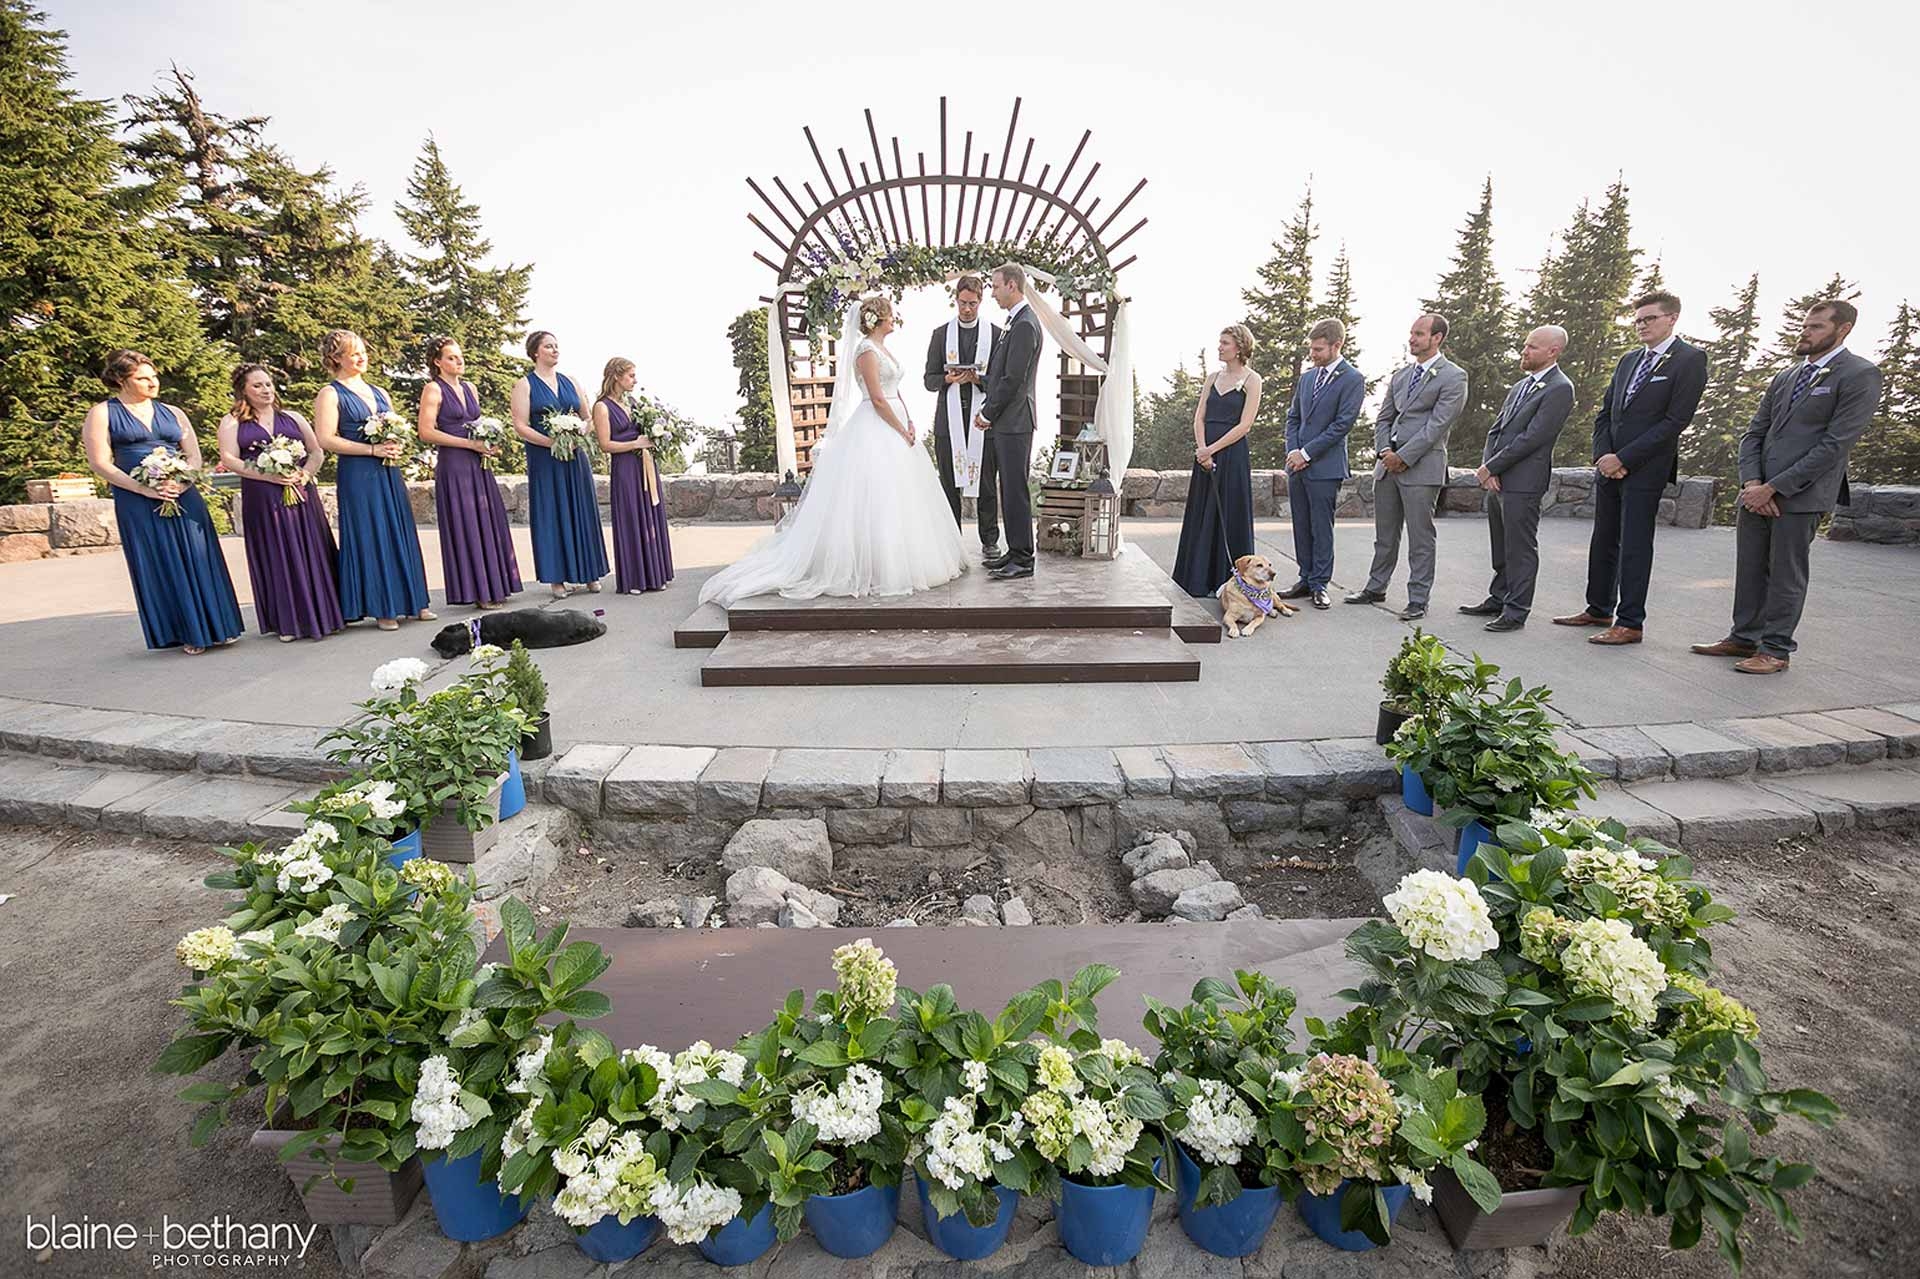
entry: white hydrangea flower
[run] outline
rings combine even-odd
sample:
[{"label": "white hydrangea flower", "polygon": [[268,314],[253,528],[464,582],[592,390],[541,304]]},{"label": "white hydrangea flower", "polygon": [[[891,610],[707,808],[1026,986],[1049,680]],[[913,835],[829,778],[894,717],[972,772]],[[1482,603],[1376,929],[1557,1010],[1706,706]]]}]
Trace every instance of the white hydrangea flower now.
[{"label": "white hydrangea flower", "polygon": [[1590,918],[1575,926],[1561,956],[1562,968],[1572,988],[1580,993],[1611,999],[1632,1026],[1650,1026],[1657,1012],[1657,997],[1669,986],[1669,977],[1657,954],[1635,935],[1627,921]]},{"label": "white hydrangea flower", "polygon": [[550,1154],[550,1161],[555,1169],[564,1176],[571,1179],[579,1176],[586,1168],[590,1159],[583,1140],[577,1139],[565,1147],[556,1149]]},{"label": "white hydrangea flower", "polygon": [[725,1226],[739,1213],[742,1203],[739,1192],[697,1179],[683,1187],[663,1181],[651,1192],[650,1205],[673,1241],[679,1244],[697,1243],[713,1231]]},{"label": "white hydrangea flower", "polygon": [[1692,1089],[1675,1081],[1669,1077],[1663,1076],[1655,1082],[1656,1093],[1660,1101],[1665,1104],[1676,1120],[1701,1100],[1700,1095]]},{"label": "white hydrangea flower", "polygon": [[335,903],[324,908],[319,915],[294,930],[296,935],[305,938],[315,938],[337,945],[340,932],[351,917],[350,907],[343,903]]},{"label": "white hydrangea flower", "polygon": [[1390,1171],[1397,1182],[1410,1188],[1414,1196],[1424,1204],[1432,1204],[1433,1192],[1424,1172],[1410,1167],[1391,1164]]},{"label": "white hydrangea flower", "polygon": [[1251,1108],[1239,1094],[1222,1081],[1213,1079],[1198,1080],[1200,1095],[1188,1106],[1188,1124],[1179,1134],[1181,1141],[1208,1165],[1233,1166],[1240,1162],[1243,1148],[1254,1139],[1256,1124]]},{"label": "white hydrangea flower", "polygon": [[961,1069],[962,1082],[967,1092],[977,1094],[983,1091],[987,1086],[989,1071],[987,1063],[975,1060],[970,1060],[963,1063]]},{"label": "white hydrangea flower", "polygon": [[537,1046],[518,1055],[513,1062],[514,1077],[505,1084],[507,1092],[524,1095],[530,1091],[532,1081],[542,1070],[552,1046],[553,1037],[550,1031],[541,1034]]},{"label": "white hydrangea flower", "polygon": [[296,886],[302,894],[313,894],[334,878],[334,872],[318,855],[314,854],[297,858],[286,863],[280,870],[276,883],[278,890],[285,893]]},{"label": "white hydrangea flower", "polygon": [[379,695],[395,692],[426,677],[430,669],[425,662],[416,658],[404,657],[389,661],[376,669],[371,678],[371,689]]},{"label": "white hydrangea flower", "polygon": [[1103,1038],[1100,1044],[1099,1052],[1109,1058],[1117,1068],[1145,1064],[1145,1058],[1143,1054],[1124,1041],[1116,1038]]},{"label": "white hydrangea flower", "polygon": [[[538,1103],[524,1108],[502,1135],[501,1146],[503,1163],[523,1151],[532,1134]],[[519,1186],[502,1186],[510,1192],[517,1192]]]},{"label": "white hydrangea flower", "polygon": [[416,1142],[420,1149],[446,1149],[458,1133],[472,1126],[475,1121],[460,1103],[460,1085],[445,1056],[435,1055],[422,1063],[411,1110],[411,1117],[417,1126]]},{"label": "white hydrangea flower", "polygon": [[176,959],[194,972],[209,972],[233,957],[236,939],[232,931],[223,926],[213,926],[193,931],[181,938],[175,949]]},{"label": "white hydrangea flower", "polygon": [[588,1147],[597,1150],[607,1142],[614,1130],[614,1125],[606,1117],[598,1117],[586,1129],[584,1135]]},{"label": "white hydrangea flower", "polygon": [[1072,1095],[1079,1093],[1084,1086],[1074,1070],[1072,1052],[1058,1044],[1049,1044],[1040,1051],[1037,1066],[1037,1077],[1042,1087],[1055,1092]]},{"label": "white hydrangea flower", "polygon": [[489,643],[482,643],[470,652],[470,662],[478,662],[498,658],[504,655],[505,650],[499,646]]},{"label": "white hydrangea flower", "polygon": [[405,804],[393,798],[395,783],[388,781],[363,783],[363,798],[375,818],[384,821],[389,821],[399,817],[407,810]]},{"label": "white hydrangea flower", "polygon": [[1276,1070],[1272,1075],[1270,1081],[1270,1090],[1285,1098],[1291,1098],[1301,1090],[1305,1079],[1305,1071],[1300,1068],[1285,1070]]},{"label": "white hydrangea flower", "polygon": [[818,1140],[824,1143],[858,1143],[878,1135],[881,1130],[880,1110],[884,1099],[883,1081],[879,1073],[868,1065],[856,1064],[849,1067],[845,1078],[836,1090],[828,1091],[824,1084],[817,1084],[794,1097],[792,1104],[792,1118],[810,1123],[818,1130]]},{"label": "white hydrangea flower", "polygon": [[1398,887],[1382,901],[1394,922],[1413,947],[1443,961],[1472,961],[1498,948],[1499,938],[1477,886],[1470,880],[1457,879],[1434,870],[1417,870],[1403,877]]},{"label": "white hydrangea flower", "polygon": [[896,967],[868,937],[835,949],[832,960],[843,1005],[848,1011],[863,1012],[869,1016],[880,1016],[891,1009],[895,1001],[897,986]]}]

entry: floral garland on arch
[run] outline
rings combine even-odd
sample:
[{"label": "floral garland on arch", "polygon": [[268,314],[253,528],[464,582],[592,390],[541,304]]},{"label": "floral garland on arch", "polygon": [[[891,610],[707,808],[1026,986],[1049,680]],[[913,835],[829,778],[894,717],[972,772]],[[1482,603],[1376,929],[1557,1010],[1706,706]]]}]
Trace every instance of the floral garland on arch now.
[{"label": "floral garland on arch", "polygon": [[[1116,275],[1088,248],[1068,253],[1061,242],[1049,236],[1022,240],[981,241],[939,246],[881,244],[863,236],[840,233],[833,237],[841,250],[837,256],[816,245],[803,250],[801,262],[813,275],[805,280],[802,298],[807,330],[815,347],[838,332],[847,305],[863,294],[886,291],[897,301],[910,289],[940,284],[965,271],[985,272],[1001,262],[1014,261],[1040,269],[1055,278],[1054,290],[1062,296],[1111,291]],[[804,283],[798,274],[792,283]]]}]

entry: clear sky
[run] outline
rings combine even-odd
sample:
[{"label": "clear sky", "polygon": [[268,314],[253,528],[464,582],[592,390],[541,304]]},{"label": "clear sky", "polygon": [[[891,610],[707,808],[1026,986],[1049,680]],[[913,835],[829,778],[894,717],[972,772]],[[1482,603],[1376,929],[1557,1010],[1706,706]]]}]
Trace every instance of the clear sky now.
[{"label": "clear sky", "polygon": [[[401,241],[393,210],[425,134],[434,133],[502,258],[535,264],[530,321],[561,336],[564,369],[590,381],[613,353],[637,359],[643,384],[709,424],[738,405],[724,328],[773,283],[751,252],[772,248],[745,217],[760,207],[744,178],[817,176],[800,127],[809,123],[824,146],[867,147],[862,107],[909,153],[937,147],[937,98],[949,95],[951,125],[1002,141],[1013,97],[1024,98],[1020,128],[1057,167],[1087,127],[1107,209],[1142,175],[1151,182],[1131,207],[1152,220],[1124,249],[1141,257],[1122,277],[1135,306],[1134,361],[1144,389],[1214,340],[1311,177],[1321,229],[1320,270],[1344,240],[1352,257],[1366,367],[1379,372],[1441,269],[1486,174],[1495,179],[1496,258],[1512,289],[1523,292],[1555,229],[1621,170],[1630,186],[1636,243],[1659,256],[1692,333],[1757,269],[1770,336],[1780,304],[1840,271],[1864,285],[1855,347],[1872,352],[1901,297],[1920,300],[1920,251],[1915,248],[1911,55],[1920,25],[1909,5],[1680,2],[1657,5],[1400,4],[1176,6],[1127,0],[808,5],[739,0],[668,4],[581,0],[321,0],[40,0],[69,36],[78,89],[98,98],[145,90],[173,59],[195,72],[207,105],[228,114],[271,114],[271,136],[305,166],[324,164],[371,195],[365,230]],[[937,307],[922,299],[909,316],[922,334]]]}]

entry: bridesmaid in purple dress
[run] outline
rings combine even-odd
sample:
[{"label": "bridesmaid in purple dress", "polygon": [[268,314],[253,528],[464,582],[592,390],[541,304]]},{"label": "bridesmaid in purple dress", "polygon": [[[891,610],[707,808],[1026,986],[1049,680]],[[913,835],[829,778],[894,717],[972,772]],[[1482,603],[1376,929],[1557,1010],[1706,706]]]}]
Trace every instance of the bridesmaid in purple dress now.
[{"label": "bridesmaid in purple dress", "polygon": [[481,415],[473,386],[462,379],[464,359],[458,342],[442,336],[429,343],[429,367],[434,375],[422,391],[417,429],[421,442],[436,447],[435,498],[446,602],[494,609],[522,587],[505,504],[493,473],[486,468],[486,461],[498,456],[499,447],[472,440],[469,427]]},{"label": "bridesmaid in purple dress", "polygon": [[617,593],[638,593],[663,589],[674,576],[663,489],[654,459],[654,443],[624,407],[637,382],[634,362],[617,356],[605,365],[600,396],[592,410],[594,428],[602,449],[610,458],[610,496]]},{"label": "bridesmaid in purple dress", "polygon": [[[238,367],[231,377],[236,404],[218,426],[218,448],[225,469],[242,476],[241,528],[260,629],[288,643],[298,638],[320,639],[343,628],[337,577],[337,547],[313,479],[325,457],[306,419],[280,406],[271,369],[251,362]],[[299,472],[292,476],[269,475],[253,464],[275,439],[297,440],[307,450]],[[284,499],[288,490],[300,493],[301,500],[290,504]]]}]

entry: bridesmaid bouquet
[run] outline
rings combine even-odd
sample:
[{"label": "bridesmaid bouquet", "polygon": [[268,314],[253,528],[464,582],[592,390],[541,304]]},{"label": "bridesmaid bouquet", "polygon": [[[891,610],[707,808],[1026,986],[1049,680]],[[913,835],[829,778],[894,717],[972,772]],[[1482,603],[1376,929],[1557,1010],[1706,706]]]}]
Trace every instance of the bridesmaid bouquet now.
[{"label": "bridesmaid bouquet", "polygon": [[[182,455],[164,445],[153,449],[135,465],[132,477],[152,488],[168,482],[191,488],[202,478],[199,469],[190,464]],[[158,514],[163,517],[176,517],[182,512],[176,498],[161,499]]]},{"label": "bridesmaid bouquet", "polygon": [[[474,420],[469,426],[469,437],[476,442],[497,448],[504,444],[508,435],[508,429],[505,423],[495,417],[483,416]],[[496,470],[496,458],[482,455],[485,470],[492,471]]]},{"label": "bridesmaid bouquet", "polygon": [[368,419],[363,428],[363,437],[369,444],[401,444],[403,451],[401,456],[383,459],[387,466],[403,466],[407,460],[406,455],[417,439],[414,423],[401,413],[389,412],[377,413]]},{"label": "bridesmaid bouquet", "polygon": [[[307,457],[307,450],[302,440],[276,436],[273,442],[262,448],[252,459],[252,467],[264,474],[280,478],[295,478],[303,473],[303,464]],[[305,499],[305,483],[283,487],[282,503],[286,506],[298,505]]]},{"label": "bridesmaid bouquet", "polygon": [[575,413],[557,413],[547,416],[545,423],[551,441],[550,454],[554,460],[561,462],[571,461],[577,451],[588,443],[591,437],[589,424]]}]

